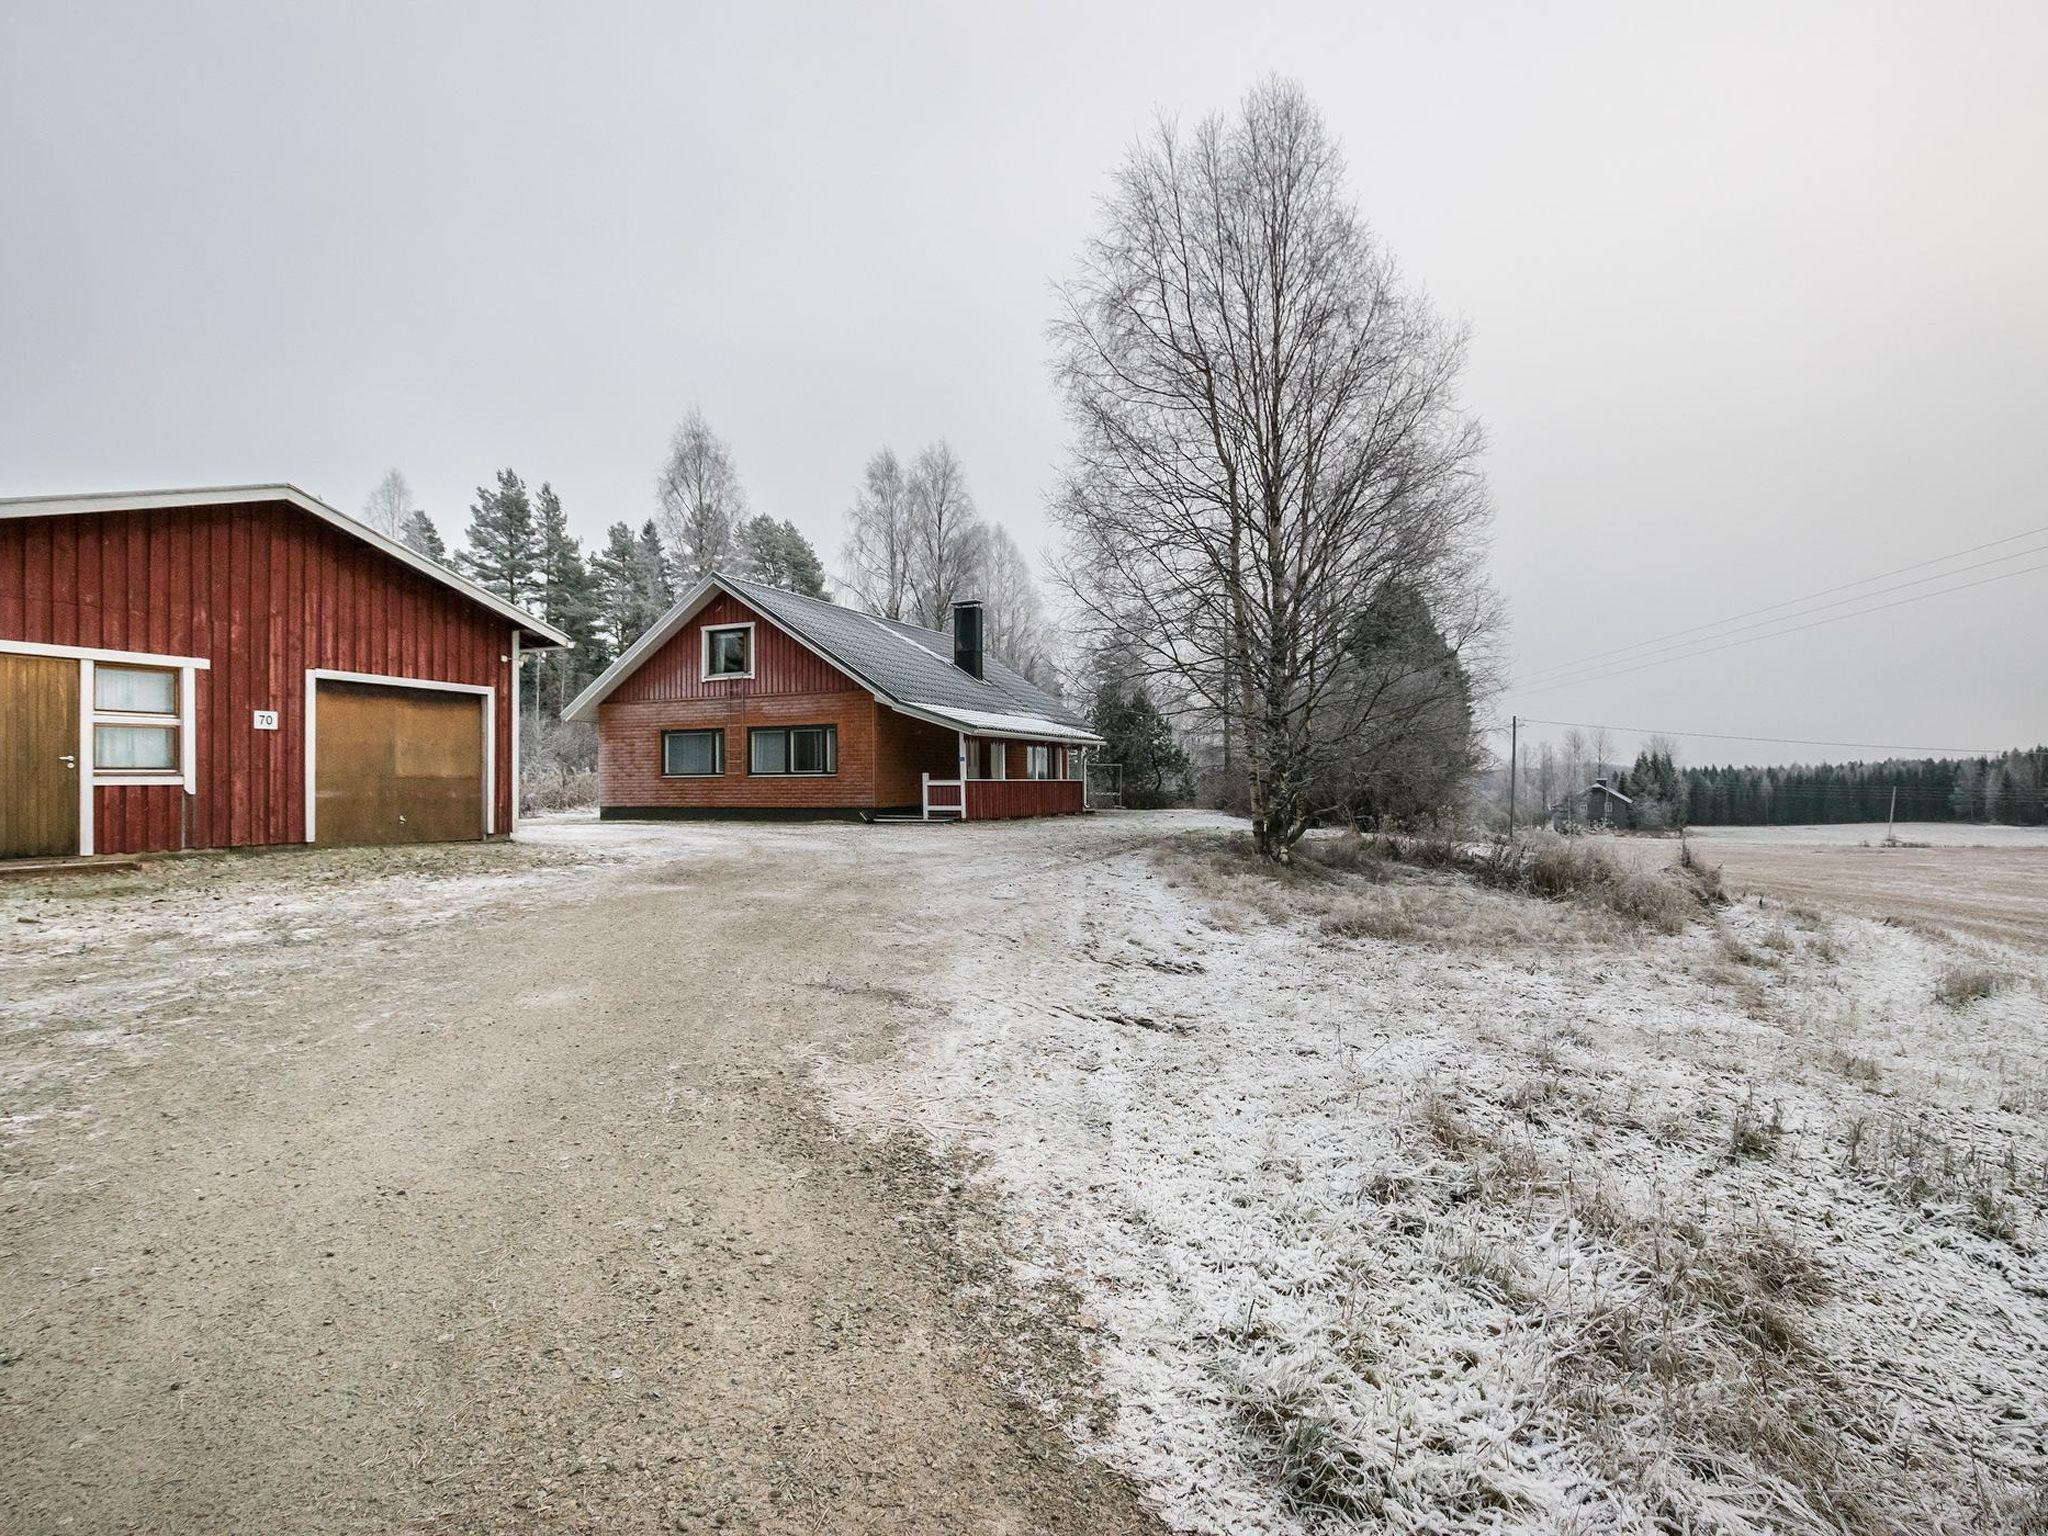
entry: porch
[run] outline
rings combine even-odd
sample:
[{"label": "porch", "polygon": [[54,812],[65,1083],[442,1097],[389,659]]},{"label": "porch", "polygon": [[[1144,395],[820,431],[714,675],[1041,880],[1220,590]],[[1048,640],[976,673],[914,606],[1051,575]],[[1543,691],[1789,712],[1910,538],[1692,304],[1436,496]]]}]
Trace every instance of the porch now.
[{"label": "porch", "polygon": [[1086,809],[1085,749],[1065,743],[996,737],[981,737],[958,733],[951,771],[922,773],[922,818],[972,821],[1078,814]]}]

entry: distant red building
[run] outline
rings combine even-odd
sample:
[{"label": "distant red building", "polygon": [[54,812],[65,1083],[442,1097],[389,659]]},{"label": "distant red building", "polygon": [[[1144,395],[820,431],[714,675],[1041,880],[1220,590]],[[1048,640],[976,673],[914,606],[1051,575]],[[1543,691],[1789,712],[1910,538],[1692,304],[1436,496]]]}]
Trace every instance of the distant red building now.
[{"label": "distant red building", "polygon": [[567,637],[432,561],[286,484],[0,501],[0,858],[313,842],[409,842],[504,834],[514,826],[518,769],[517,678],[521,649],[565,645]]}]

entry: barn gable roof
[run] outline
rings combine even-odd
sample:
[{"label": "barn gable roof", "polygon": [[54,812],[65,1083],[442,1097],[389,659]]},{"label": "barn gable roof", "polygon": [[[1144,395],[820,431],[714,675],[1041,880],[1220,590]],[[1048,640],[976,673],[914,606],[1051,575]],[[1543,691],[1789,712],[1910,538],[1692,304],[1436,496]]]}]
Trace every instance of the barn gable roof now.
[{"label": "barn gable roof", "polygon": [[117,493],[103,493],[0,499],[0,519],[104,513],[282,502],[325,521],[515,624],[539,648],[568,646],[569,636],[449,568],[384,535],[291,484],[274,483]]},{"label": "barn gable roof", "polygon": [[763,615],[896,710],[972,735],[1025,736],[1094,744],[1101,740],[1076,712],[991,656],[979,680],[953,664],[951,639],[946,633],[879,617],[715,571],[702,579],[563,711],[565,720],[595,720],[598,705],[721,591]]}]

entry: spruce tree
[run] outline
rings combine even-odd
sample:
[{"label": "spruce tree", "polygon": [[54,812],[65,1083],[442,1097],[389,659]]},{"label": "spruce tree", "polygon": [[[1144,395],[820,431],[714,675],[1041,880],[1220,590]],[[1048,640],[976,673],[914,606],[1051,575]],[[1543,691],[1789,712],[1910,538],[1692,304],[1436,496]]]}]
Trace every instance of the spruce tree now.
[{"label": "spruce tree", "polygon": [[564,510],[550,483],[544,482],[537,495],[536,530],[539,548],[540,612],[546,621],[569,636],[572,646],[545,654],[537,668],[536,709],[543,691],[551,694],[557,711],[609,660],[597,638],[599,600],[596,583],[584,559],[579,543],[569,531]]},{"label": "spruce tree", "polygon": [[539,585],[540,543],[527,490],[519,476],[508,468],[498,472],[496,490],[479,487],[471,512],[466,549],[456,557],[458,567],[481,585],[517,606],[535,596]]},{"label": "spruce tree", "polygon": [[670,577],[670,566],[656,522],[650,518],[643,526],[638,541],[636,568],[636,586],[642,613],[640,629],[650,627],[672,606],[676,595]]},{"label": "spruce tree", "polygon": [[1097,696],[1093,713],[1095,730],[1105,738],[1104,761],[1121,765],[1124,804],[1138,808],[1159,808],[1184,802],[1192,789],[1190,764],[1170,725],[1141,685],[1124,687],[1114,682],[1105,685]]},{"label": "spruce tree", "polygon": [[604,548],[593,551],[589,563],[597,594],[597,623],[613,653],[624,651],[646,626],[639,620],[642,606],[639,596],[639,550],[632,529],[622,521],[610,525]]},{"label": "spruce tree", "polygon": [[399,529],[398,536],[401,542],[413,550],[445,566],[451,564],[445,543],[431,519],[423,509],[414,509],[406,517]]}]

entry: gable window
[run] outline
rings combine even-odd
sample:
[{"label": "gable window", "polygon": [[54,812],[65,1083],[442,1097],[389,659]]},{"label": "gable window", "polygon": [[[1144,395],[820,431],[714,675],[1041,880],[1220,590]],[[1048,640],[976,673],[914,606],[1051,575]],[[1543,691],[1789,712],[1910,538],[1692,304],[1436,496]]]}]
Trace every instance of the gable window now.
[{"label": "gable window", "polygon": [[703,658],[702,674],[705,679],[726,678],[747,678],[753,676],[753,624],[706,626],[702,632]]},{"label": "gable window", "polygon": [[93,739],[94,771],[174,774],[180,771],[180,674],[174,669],[98,663],[93,669]]},{"label": "gable window", "polygon": [[723,759],[724,731],[716,729],[704,730],[671,730],[662,732],[662,772],[664,777],[705,777],[722,775],[724,768]]},{"label": "gable window", "polygon": [[1027,764],[1027,777],[1036,780],[1051,778],[1051,747],[1043,745],[1031,745],[1026,748]]},{"label": "gable window", "polygon": [[825,775],[836,773],[836,726],[827,725],[778,728],[755,728],[749,732],[749,773],[755,775]]}]

